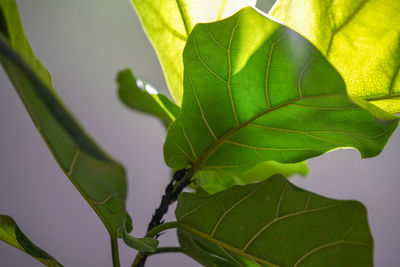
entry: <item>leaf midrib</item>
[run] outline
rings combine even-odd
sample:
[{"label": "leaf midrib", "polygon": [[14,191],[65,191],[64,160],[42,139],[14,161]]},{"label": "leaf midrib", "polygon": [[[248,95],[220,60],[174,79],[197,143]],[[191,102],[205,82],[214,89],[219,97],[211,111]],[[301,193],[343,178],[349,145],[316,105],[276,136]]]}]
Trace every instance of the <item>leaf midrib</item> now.
[{"label": "leaf midrib", "polygon": [[243,123],[238,125],[229,131],[220,138],[215,141],[212,145],[208,147],[208,149],[199,156],[197,161],[194,164],[193,162],[192,171],[193,174],[202,168],[204,164],[208,159],[208,158],[212,156],[215,151],[222,145],[231,137],[236,133],[248,125],[255,120],[269,113],[299,101],[306,99],[322,97],[337,96],[343,96],[343,94],[337,93],[335,94],[318,95],[310,96],[304,96],[296,98],[285,103],[279,105],[260,113]]}]

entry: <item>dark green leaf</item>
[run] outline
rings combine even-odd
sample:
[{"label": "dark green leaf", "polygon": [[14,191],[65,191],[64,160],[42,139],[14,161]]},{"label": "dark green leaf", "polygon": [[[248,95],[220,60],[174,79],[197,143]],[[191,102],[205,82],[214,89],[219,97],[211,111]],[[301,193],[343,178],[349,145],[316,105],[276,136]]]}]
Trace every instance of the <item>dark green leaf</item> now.
[{"label": "dark green leaf", "polygon": [[256,182],[262,181],[276,174],[280,174],[286,177],[289,177],[295,174],[299,174],[304,176],[309,172],[306,162],[287,164],[272,161],[268,161],[260,164],[245,173],[238,173],[221,170],[207,170],[198,172],[195,177],[196,186],[200,186],[209,193],[213,194],[220,191],[225,190],[234,185],[244,185]]},{"label": "dark green leaf", "polygon": [[7,243],[24,252],[33,257],[45,265],[51,267],[58,267],[62,266],[57,260],[31,242],[20,229],[12,218],[6,215],[0,215],[0,240],[1,240]]},{"label": "dark green leaf", "polygon": [[124,242],[130,247],[135,249],[139,251],[150,252],[154,252],[157,248],[159,243],[156,239],[148,237],[142,238],[136,238],[129,235],[128,235],[124,230],[122,234]]},{"label": "dark green leaf", "polygon": [[200,243],[195,240],[190,234],[185,231],[178,230],[178,236],[180,245],[183,250],[183,252],[200,263],[205,266],[216,267],[234,267],[235,265],[218,257],[218,256],[214,255],[202,247]]},{"label": "dark green leaf", "polygon": [[167,97],[159,93],[152,87],[143,81],[137,78],[133,75],[131,70],[127,69],[119,72],[117,80],[119,84],[119,91],[118,89],[119,96],[123,103],[133,110],[135,110],[150,114],[160,119],[165,125],[167,127],[175,120],[179,113],[180,108]]},{"label": "dark green leaf", "polygon": [[[236,186],[222,192],[209,196],[199,196],[195,194],[183,193],[178,200],[178,206],[176,210],[180,239],[190,237],[205,246],[212,254],[231,262],[238,266],[248,266],[250,261],[256,266],[333,266],[364,266],[373,266],[373,243],[367,220],[367,213],[365,207],[357,201],[345,201],[329,199],[303,190],[291,184],[283,176],[274,176],[260,183],[243,186]],[[182,243],[185,252],[186,243]]]},{"label": "dark green leaf", "polygon": [[328,59],[344,78],[349,94],[363,97],[372,103],[389,112],[400,112],[400,21],[399,17],[400,9],[400,0],[348,0],[336,1],[304,0],[278,0],[271,11],[270,14],[310,40]]},{"label": "dark green leaf", "polygon": [[14,0],[0,0],[0,12],[1,22],[0,43],[0,61],[26,107],[34,123],[57,161],[70,180],[96,212],[105,225],[111,236],[115,238],[120,229],[125,227],[128,232],[132,229],[130,218],[125,209],[125,204],[127,187],[124,168],[118,163],[113,160],[99,148],[83,130],[66,109],[52,88],[49,74],[33,54],[28,41],[23,31],[16,4]]},{"label": "dark green leaf", "polygon": [[206,22],[210,22],[224,18],[231,15],[241,8],[255,5],[256,0],[204,0],[200,1],[196,0],[131,0],[141,20],[142,24],[158,55],[171,94],[179,106],[181,104],[183,91],[183,72],[182,53],[189,34],[196,23]]},{"label": "dark green leaf", "polygon": [[192,167],[192,174],[201,169],[216,169],[245,171],[258,164],[270,160],[286,163],[299,162],[337,148],[350,147],[358,149],[363,157],[373,157],[380,153],[398,123],[397,117],[379,109],[366,111],[362,108],[374,106],[361,99],[348,97],[344,83],[340,76],[320,52],[305,39],[288,28],[269,19],[248,6],[226,20],[208,24],[197,24],[189,38],[183,55],[185,70],[183,106],[180,115],[170,127],[164,147],[165,160],[170,167],[177,169]]}]

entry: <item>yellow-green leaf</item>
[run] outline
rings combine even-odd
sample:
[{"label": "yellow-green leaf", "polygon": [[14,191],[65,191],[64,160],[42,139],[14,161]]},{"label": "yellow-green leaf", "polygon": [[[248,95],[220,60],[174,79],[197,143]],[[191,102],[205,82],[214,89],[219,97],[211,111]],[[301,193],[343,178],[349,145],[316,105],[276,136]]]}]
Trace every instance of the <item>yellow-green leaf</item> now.
[{"label": "yellow-green leaf", "polygon": [[141,20],[143,26],[154,47],[160,61],[170,91],[177,104],[181,105],[183,90],[183,69],[182,54],[185,44],[190,33],[196,23],[210,22],[222,19],[231,15],[240,9],[246,6],[254,6],[257,0],[131,0]]},{"label": "yellow-green leaf", "polygon": [[351,0],[331,1],[309,0],[278,0],[269,14],[276,18],[308,39],[325,55],[342,76],[346,84],[349,94],[359,96],[387,111],[394,113],[400,112],[400,15],[400,0]]},{"label": "yellow-green leaf", "polygon": [[300,162],[338,148],[351,147],[358,149],[363,157],[373,157],[380,153],[398,123],[398,117],[381,110],[361,99],[348,97],[342,78],[326,59],[312,44],[295,32],[259,13],[251,7],[246,7],[231,17],[221,21],[207,24],[197,24],[189,38],[183,54],[185,68],[184,91],[183,102],[180,114],[169,128],[164,147],[164,154],[167,164],[174,169],[191,168],[192,175],[199,170],[212,169],[233,170],[237,172],[247,171],[256,165],[266,161],[277,161],[283,163]]}]

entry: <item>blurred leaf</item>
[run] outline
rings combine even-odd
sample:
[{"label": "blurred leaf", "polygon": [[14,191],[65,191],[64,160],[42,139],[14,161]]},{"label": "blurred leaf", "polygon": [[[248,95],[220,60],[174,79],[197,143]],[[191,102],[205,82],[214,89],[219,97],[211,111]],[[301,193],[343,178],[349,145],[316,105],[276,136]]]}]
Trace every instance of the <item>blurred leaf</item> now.
[{"label": "blurred leaf", "polygon": [[6,215],[0,215],[0,240],[1,240],[22,251],[33,257],[45,265],[51,267],[58,267],[62,266],[57,260],[31,242],[20,229],[12,218]]},{"label": "blurred leaf", "polygon": [[220,191],[225,190],[235,185],[244,185],[262,181],[276,174],[280,174],[286,177],[289,177],[295,174],[299,174],[303,176],[307,175],[309,170],[305,161],[298,163],[284,164],[272,161],[268,161],[257,165],[249,171],[242,173],[238,173],[221,170],[207,170],[198,172],[195,177],[197,186],[201,187],[210,194],[213,194]]},{"label": "blurred leaf", "polygon": [[157,248],[159,243],[156,239],[148,237],[142,238],[136,238],[129,235],[124,231],[123,230],[122,234],[124,242],[130,247],[135,249],[139,251],[150,252],[154,252]]},{"label": "blurred leaf", "polygon": [[275,161],[283,163],[293,163],[317,156],[337,148],[350,147],[358,149],[363,157],[373,157],[380,153],[398,123],[399,118],[377,108],[372,111],[362,109],[373,105],[361,99],[351,99],[347,96],[345,86],[340,76],[320,52],[301,36],[286,27],[267,18],[248,6],[226,20],[213,23],[196,25],[189,38],[183,56],[185,68],[184,95],[181,113],[169,128],[164,148],[164,155],[168,166],[178,169],[191,167],[192,174],[202,169],[220,169],[238,172],[244,172],[265,161]]},{"label": "blurred leaf", "polygon": [[314,0],[278,0],[269,14],[309,39],[328,59],[343,77],[350,95],[360,96],[387,111],[393,113],[400,112],[400,77],[399,73],[400,67],[400,1],[396,0],[344,0],[335,2]]},{"label": "blurred leaf", "polygon": [[176,118],[179,114],[180,108],[167,97],[159,93],[152,87],[143,81],[137,78],[133,75],[131,70],[127,69],[122,71],[118,74],[117,80],[119,84],[119,88],[118,92],[121,100],[125,105],[132,109],[153,115],[161,120],[167,128]]},{"label": "blurred leaf", "polygon": [[118,230],[125,227],[128,232],[132,229],[130,217],[125,209],[125,204],[127,187],[124,168],[118,163],[113,160],[100,149],[82,129],[60,101],[52,87],[50,77],[47,71],[36,58],[23,31],[15,0],[0,0],[1,27],[0,38],[0,61],[21,98],[33,121],[58,163],[70,180],[99,216],[114,239],[117,235]]},{"label": "blurred leaf", "polygon": [[170,91],[177,104],[180,106],[182,99],[183,90],[182,86],[183,82],[183,72],[182,53],[189,34],[196,23],[212,22],[229,16],[241,8],[247,6],[254,6],[257,0],[131,0],[136,10],[144,28],[157,53]]},{"label": "blurred leaf", "polygon": [[[184,193],[179,197],[176,212],[178,222],[180,240],[190,237],[207,248],[212,255],[227,260],[238,266],[349,266],[373,266],[373,243],[367,220],[367,213],[365,207],[357,201],[345,201],[329,199],[298,188],[290,183],[283,176],[274,176],[260,183],[243,186],[236,186],[222,192],[209,196],[199,196],[195,194]],[[186,243],[181,243],[182,249],[186,251]]]}]

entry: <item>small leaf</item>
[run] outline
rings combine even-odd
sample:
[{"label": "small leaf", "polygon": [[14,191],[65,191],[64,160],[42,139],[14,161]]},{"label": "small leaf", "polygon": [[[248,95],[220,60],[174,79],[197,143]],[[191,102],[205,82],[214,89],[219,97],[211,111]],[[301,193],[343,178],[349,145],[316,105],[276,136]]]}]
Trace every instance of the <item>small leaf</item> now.
[{"label": "small leaf", "polygon": [[154,252],[157,248],[159,243],[156,239],[148,237],[142,238],[136,238],[127,234],[126,231],[123,231],[122,236],[124,241],[126,245],[139,251],[148,252]]},{"label": "small leaf", "polygon": [[0,16],[1,20],[0,35],[0,61],[39,131],[58,163],[70,180],[95,211],[106,227],[112,237],[116,237],[119,229],[124,228],[128,231],[133,227],[129,225],[131,221],[125,207],[127,188],[124,168],[101,150],[83,130],[60,101],[51,84],[50,75],[33,53],[22,27],[15,0],[0,0]]},{"label": "small leaf", "polygon": [[398,117],[379,109],[366,111],[362,108],[374,106],[361,99],[357,99],[357,104],[347,95],[344,83],[340,76],[320,52],[305,39],[288,28],[269,19],[248,6],[231,17],[222,21],[206,24],[197,24],[189,38],[183,55],[185,70],[183,106],[179,116],[169,128],[164,148],[164,155],[168,166],[177,169],[192,167],[192,173],[207,169],[219,169],[240,172],[247,171],[256,165],[266,161],[275,161],[283,163],[300,162],[338,148],[347,147],[357,148],[363,157],[373,157],[380,153],[398,123]]},{"label": "small leaf", "polygon": [[272,161],[267,161],[259,164],[250,170],[244,173],[238,173],[221,170],[207,170],[198,172],[195,177],[196,185],[200,186],[207,192],[211,194],[225,190],[235,185],[244,185],[262,181],[276,174],[280,174],[286,177],[289,177],[295,174],[299,174],[303,176],[307,175],[309,170],[305,161],[298,163],[284,164]]},{"label": "small leaf", "polygon": [[222,19],[231,15],[241,8],[255,5],[256,0],[153,0],[131,0],[138,14],[144,28],[156,51],[162,67],[170,91],[177,104],[181,105],[183,90],[183,72],[182,53],[189,34],[196,23],[209,22]]},{"label": "small leaf", "polygon": [[[373,266],[373,243],[367,220],[367,213],[365,207],[357,201],[346,201],[329,199],[303,190],[291,184],[283,176],[274,176],[260,183],[243,186],[237,186],[210,196],[199,196],[195,194],[184,193],[179,197],[177,211],[179,240],[191,238],[197,243],[207,248],[208,252],[238,266],[248,266],[250,261],[255,266],[289,266],[293,267],[304,266]],[[182,249],[186,252],[186,243],[181,243]]]},{"label": "small leaf", "polygon": [[329,1],[311,0],[278,0],[270,12],[271,15],[307,38],[323,53],[343,77],[350,95],[360,96],[381,108],[389,112],[395,113],[400,112],[400,21],[398,17],[400,10],[400,0],[342,0],[333,4]]},{"label": "small leaf", "polygon": [[60,267],[62,266],[57,260],[31,242],[20,229],[12,218],[6,215],[0,215],[0,240],[1,240],[7,243],[24,252],[33,257],[45,265],[51,267]]},{"label": "small leaf", "polygon": [[136,78],[129,69],[121,71],[118,75],[117,80],[119,84],[119,88],[118,92],[121,100],[125,105],[134,110],[150,114],[160,119],[167,128],[176,118],[179,113],[180,108],[167,97],[157,92],[153,87],[141,80]]}]

